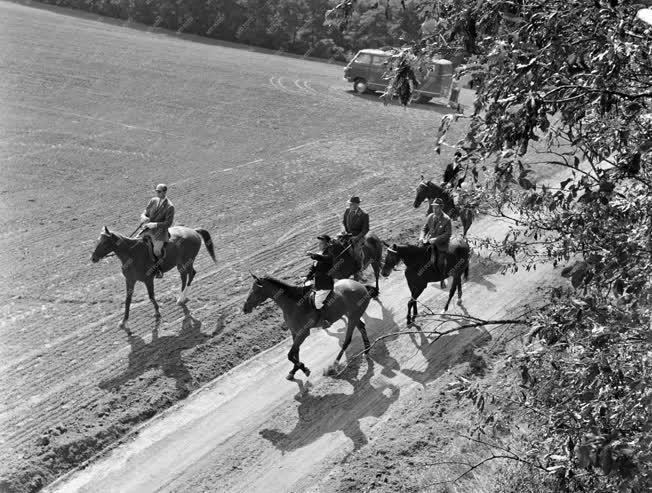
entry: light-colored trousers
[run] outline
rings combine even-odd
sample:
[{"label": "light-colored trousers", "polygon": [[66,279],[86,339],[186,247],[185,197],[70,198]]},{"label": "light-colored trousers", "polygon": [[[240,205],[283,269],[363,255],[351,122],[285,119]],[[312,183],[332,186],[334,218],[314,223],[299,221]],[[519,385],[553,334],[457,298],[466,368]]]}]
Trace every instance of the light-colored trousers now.
[{"label": "light-colored trousers", "polygon": [[149,230],[145,230],[140,234],[141,238],[146,236],[150,238],[152,242],[154,254],[158,257],[162,254],[162,249],[165,243],[164,241],[157,239],[153,233]]},{"label": "light-colored trousers", "polygon": [[331,291],[332,290],[316,290],[315,293],[315,307],[318,309],[322,308],[325,300]]}]

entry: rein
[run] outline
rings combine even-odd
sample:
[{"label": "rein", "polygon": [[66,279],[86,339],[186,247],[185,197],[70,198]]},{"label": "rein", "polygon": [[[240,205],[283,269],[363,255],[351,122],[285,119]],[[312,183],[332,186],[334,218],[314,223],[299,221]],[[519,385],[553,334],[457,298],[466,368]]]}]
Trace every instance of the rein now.
[{"label": "rein", "polygon": [[[128,236],[128,238],[132,238],[141,228],[145,223],[141,223],[136,229],[135,231]],[[106,258],[117,255],[114,253],[116,252],[111,252],[104,257],[105,258]]]}]

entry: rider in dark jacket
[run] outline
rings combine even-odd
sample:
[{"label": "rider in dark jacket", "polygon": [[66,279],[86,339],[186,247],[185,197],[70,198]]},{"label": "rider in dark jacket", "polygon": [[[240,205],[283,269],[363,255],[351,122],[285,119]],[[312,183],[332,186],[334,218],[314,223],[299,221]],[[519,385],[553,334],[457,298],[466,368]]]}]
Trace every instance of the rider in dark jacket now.
[{"label": "rider in dark jacket", "polygon": [[315,302],[315,306],[321,317],[324,320],[322,309],[328,296],[331,293],[334,286],[334,281],[331,272],[334,262],[334,258],[331,246],[331,238],[327,235],[320,235],[318,238],[320,241],[321,254],[313,252],[306,253],[315,261],[312,266],[306,278],[307,280],[314,279]]}]

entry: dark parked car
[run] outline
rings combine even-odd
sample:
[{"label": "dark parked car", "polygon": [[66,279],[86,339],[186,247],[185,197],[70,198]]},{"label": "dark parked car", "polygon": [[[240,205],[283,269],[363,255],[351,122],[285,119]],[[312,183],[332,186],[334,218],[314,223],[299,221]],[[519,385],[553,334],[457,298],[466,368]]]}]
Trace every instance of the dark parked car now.
[{"label": "dark parked car", "polygon": [[[344,78],[353,84],[354,90],[359,93],[364,93],[368,91],[383,91],[387,87],[389,80],[381,78],[388,68],[386,64],[392,53],[379,49],[365,49],[358,52],[344,69]],[[450,61],[443,59],[433,59],[427,66],[427,74],[415,73],[419,84],[414,97],[416,101],[421,103],[426,102],[435,97],[440,98],[448,98],[451,94],[453,75],[453,67]]]}]

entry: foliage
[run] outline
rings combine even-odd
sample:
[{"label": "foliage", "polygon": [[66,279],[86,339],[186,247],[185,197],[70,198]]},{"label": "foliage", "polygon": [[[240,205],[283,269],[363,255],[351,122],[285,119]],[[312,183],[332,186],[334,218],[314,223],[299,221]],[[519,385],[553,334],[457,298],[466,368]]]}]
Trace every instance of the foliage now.
[{"label": "foliage", "polygon": [[234,41],[305,56],[344,61],[360,49],[394,45],[402,35],[407,39],[418,38],[420,23],[415,8],[396,0],[381,5],[375,0],[359,1],[356,5],[357,10],[350,24],[357,34],[353,36],[323,20],[331,9],[333,0],[186,0],[182,1],[164,0],[38,0],[45,3],[84,10],[106,16],[138,22],[183,33],[195,34],[227,41]]}]

